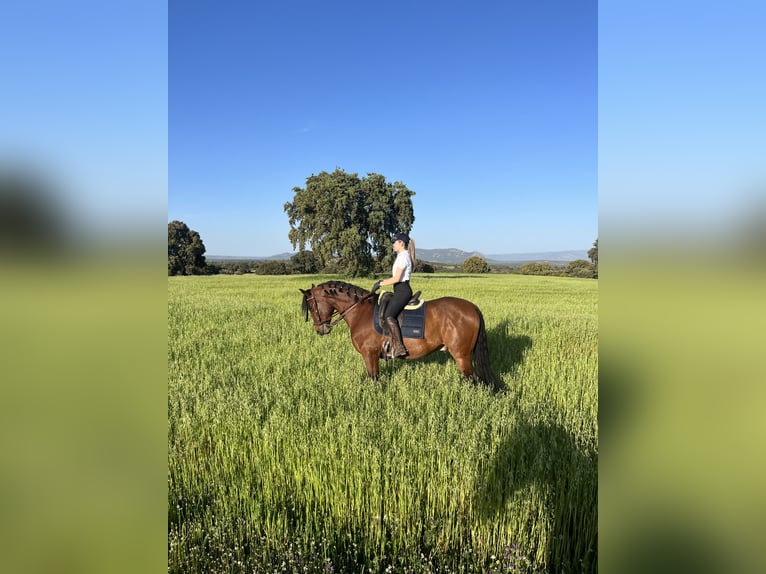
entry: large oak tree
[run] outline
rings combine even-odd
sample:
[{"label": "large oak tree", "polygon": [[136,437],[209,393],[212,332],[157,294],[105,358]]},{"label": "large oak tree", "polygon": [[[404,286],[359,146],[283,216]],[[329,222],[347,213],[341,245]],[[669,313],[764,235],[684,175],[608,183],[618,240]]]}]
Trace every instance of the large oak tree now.
[{"label": "large oak tree", "polygon": [[205,247],[198,232],[192,230],[182,221],[174,220],[168,224],[168,275],[189,275],[206,274],[208,270],[204,255]]},{"label": "large oak tree", "polygon": [[383,270],[392,260],[391,238],[399,232],[409,233],[414,221],[414,213],[411,197],[416,194],[400,182],[387,183],[384,176],[372,173],[363,178],[337,168],[333,173],[323,172],[306,178],[306,188],[293,187],[294,198],[284,206],[291,228],[288,236],[294,249],[304,250],[308,243],[323,267],[334,267],[338,272],[351,276],[367,275],[375,271]]}]

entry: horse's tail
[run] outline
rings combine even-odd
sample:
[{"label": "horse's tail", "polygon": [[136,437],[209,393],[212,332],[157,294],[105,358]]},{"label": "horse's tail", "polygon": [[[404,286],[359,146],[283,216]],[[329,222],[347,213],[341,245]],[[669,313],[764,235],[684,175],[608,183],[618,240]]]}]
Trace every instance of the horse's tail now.
[{"label": "horse's tail", "polygon": [[472,352],[472,360],[475,373],[484,384],[489,385],[496,391],[501,389],[501,385],[492,369],[489,358],[487,337],[484,319],[482,314],[477,306],[476,310],[479,316],[480,323],[478,336]]}]

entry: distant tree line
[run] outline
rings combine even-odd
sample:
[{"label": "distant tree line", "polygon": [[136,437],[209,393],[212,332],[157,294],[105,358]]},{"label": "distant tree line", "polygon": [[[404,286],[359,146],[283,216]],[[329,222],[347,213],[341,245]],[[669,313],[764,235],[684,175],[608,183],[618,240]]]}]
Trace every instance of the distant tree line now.
[{"label": "distant tree line", "polygon": [[595,265],[585,260],[579,259],[570,262],[562,266],[554,266],[547,262],[531,262],[520,266],[515,272],[526,275],[552,276],[567,277],[590,278],[596,278]]},{"label": "distant tree line", "polygon": [[318,259],[311,251],[303,251],[294,255],[288,260],[235,259],[229,260],[217,260],[210,263],[211,272],[215,274],[234,274],[238,275],[250,273],[266,275],[310,274],[323,272]]},{"label": "distant tree line", "polygon": [[[266,275],[313,274],[337,274],[353,276],[360,269],[350,264],[345,258],[323,258],[309,250],[301,250],[288,260],[260,260],[248,259],[208,262],[204,256],[205,247],[199,233],[180,221],[173,221],[168,224],[168,275],[251,274]],[[588,252],[589,260],[579,259],[557,267],[548,262],[530,262],[517,266],[494,263],[492,268],[483,257],[471,256],[459,264],[441,264],[417,260],[414,271],[420,273],[458,272],[471,273],[512,273],[530,275],[587,278],[598,278],[598,238]]]},{"label": "distant tree line", "polygon": [[[491,268],[484,258],[476,257],[467,259],[461,264],[453,264],[435,263],[418,260],[414,270],[417,273],[471,273],[515,274],[562,277],[595,278],[595,265],[585,260],[576,260],[566,264],[554,265],[548,262],[532,262],[521,265],[512,265],[494,264]],[[344,274],[335,267],[320,267],[311,252],[302,252],[286,260],[240,260],[216,261],[208,263],[209,273],[218,274],[236,274],[279,275],[302,274]],[[306,261],[313,262],[307,266]]]}]

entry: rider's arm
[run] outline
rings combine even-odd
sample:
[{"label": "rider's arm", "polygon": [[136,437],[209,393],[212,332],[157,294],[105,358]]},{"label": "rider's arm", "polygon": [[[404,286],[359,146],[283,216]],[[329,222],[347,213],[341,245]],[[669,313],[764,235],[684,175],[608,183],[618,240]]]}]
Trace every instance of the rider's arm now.
[{"label": "rider's arm", "polygon": [[396,267],[394,270],[394,275],[390,278],[381,281],[380,284],[383,286],[388,285],[392,285],[400,282],[404,269]]}]

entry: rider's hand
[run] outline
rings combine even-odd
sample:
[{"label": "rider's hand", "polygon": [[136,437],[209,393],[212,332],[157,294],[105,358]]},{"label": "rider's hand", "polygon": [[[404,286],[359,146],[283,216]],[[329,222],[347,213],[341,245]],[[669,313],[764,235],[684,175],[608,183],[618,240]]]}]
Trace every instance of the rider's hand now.
[{"label": "rider's hand", "polygon": [[371,290],[372,295],[373,294],[380,288],[381,284],[381,282],[380,281],[376,281],[373,286]]}]

